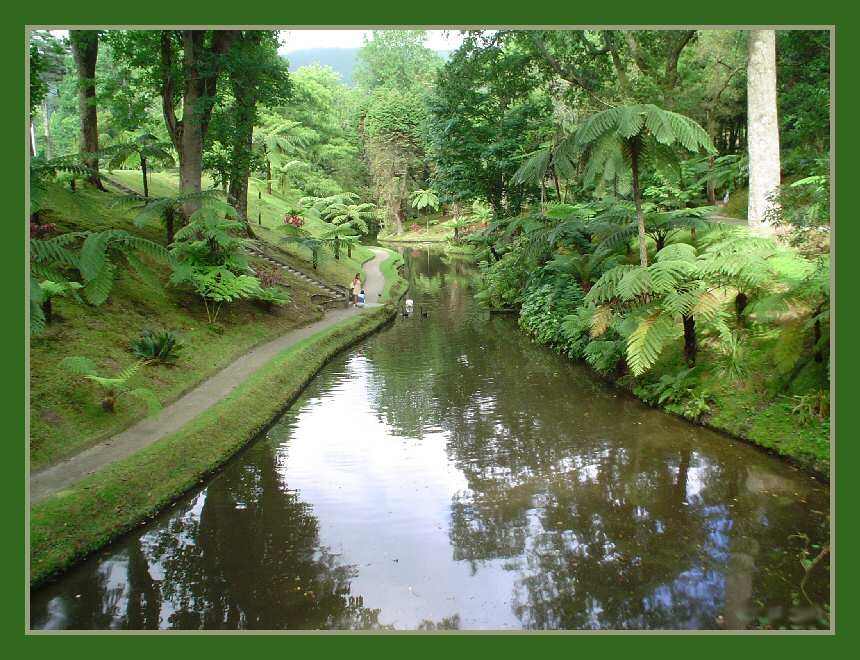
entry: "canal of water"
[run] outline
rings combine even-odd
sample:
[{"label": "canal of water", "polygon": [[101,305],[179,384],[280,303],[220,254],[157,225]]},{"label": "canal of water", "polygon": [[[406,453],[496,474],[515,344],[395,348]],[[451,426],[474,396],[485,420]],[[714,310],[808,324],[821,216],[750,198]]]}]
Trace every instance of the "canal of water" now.
[{"label": "canal of water", "polygon": [[825,624],[810,603],[829,603],[829,565],[818,565],[801,592],[800,549],[828,542],[829,488],[787,464],[752,447],[652,409],[595,379],[587,369],[529,341],[512,318],[487,315],[473,300],[474,271],[468,262],[420,248],[407,248],[405,258],[415,311],[330,362],[280,420],[214,477],[143,528],[119,540],[30,596],[32,628],[118,629],[522,629],[817,627]]}]

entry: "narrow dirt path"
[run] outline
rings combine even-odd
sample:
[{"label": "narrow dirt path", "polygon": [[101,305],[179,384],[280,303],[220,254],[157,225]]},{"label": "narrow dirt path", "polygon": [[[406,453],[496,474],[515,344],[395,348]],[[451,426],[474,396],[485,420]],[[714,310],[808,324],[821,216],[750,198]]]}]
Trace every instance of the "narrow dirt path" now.
[{"label": "narrow dirt path", "polygon": [[[228,395],[241,383],[285,349],[361,311],[354,308],[330,310],[320,321],[288,332],[269,342],[256,347],[160,411],[158,415],[140,421],[124,431],[59,463],[30,474],[30,501],[34,503],[64,489],[109,464],[127,457],[176,431]],[[366,275],[365,290],[369,308],[377,306],[385,283],[380,266],[390,253],[378,248],[371,248],[376,256],[364,265]]]}]

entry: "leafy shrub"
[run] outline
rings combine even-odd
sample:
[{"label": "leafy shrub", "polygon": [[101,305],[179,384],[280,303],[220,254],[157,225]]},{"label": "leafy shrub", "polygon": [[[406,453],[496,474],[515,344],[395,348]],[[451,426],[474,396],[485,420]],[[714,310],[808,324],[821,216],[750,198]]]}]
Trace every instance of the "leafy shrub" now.
[{"label": "leafy shrub", "polygon": [[281,269],[277,268],[260,266],[256,268],[256,275],[262,287],[267,288],[277,286],[285,286],[286,282],[283,276]]},{"label": "leafy shrub", "polygon": [[132,353],[143,360],[163,364],[174,364],[184,346],[173,331],[165,330],[156,330],[146,329],[141,334],[131,345]]},{"label": "leafy shrub", "polygon": [[600,373],[606,375],[613,373],[618,369],[618,365],[624,360],[626,348],[626,343],[622,340],[612,340],[602,339],[592,341],[588,343],[584,351],[583,355],[590,366]]},{"label": "leafy shrub", "polygon": [[586,348],[591,340],[590,331],[592,320],[592,316],[595,310],[594,305],[582,305],[575,310],[574,313],[565,317],[561,325],[561,329],[565,339],[566,352],[569,357],[574,358],[584,358]]},{"label": "leafy shrub", "polygon": [[219,207],[202,207],[192,215],[187,225],[176,233],[175,241],[171,250],[173,272],[170,280],[173,285],[190,285],[203,301],[205,306],[209,325],[215,326],[223,304],[242,299],[257,298],[271,304],[281,304],[289,301],[287,296],[277,294],[271,289],[263,289],[259,280],[252,275],[243,249],[247,241],[235,234],[243,229],[242,223],[235,220],[235,212],[229,205]]},{"label": "leafy shrub", "polygon": [[829,393],[825,390],[818,391],[791,397],[791,413],[799,418],[801,424],[808,425],[819,423],[829,415]]},{"label": "leafy shrub", "polygon": [[634,393],[645,402],[654,405],[678,404],[691,397],[697,382],[695,375],[697,369],[683,369],[673,374],[664,374],[657,380],[643,383],[634,389]]},{"label": "leafy shrub", "polygon": [[529,286],[525,291],[519,317],[519,325],[540,342],[554,346],[564,345],[566,337],[562,326],[566,317],[572,314],[582,302],[584,295],[580,286],[573,280],[565,277],[553,282]]},{"label": "leafy shrub", "polygon": [[514,307],[521,302],[525,286],[532,268],[519,250],[511,250],[496,261],[491,263],[484,261],[479,264],[482,277],[480,286],[475,298],[483,305],[492,309],[502,309]]},{"label": "leafy shrub", "polygon": [[691,398],[684,403],[681,410],[681,414],[685,417],[696,422],[700,422],[703,416],[711,412],[711,405],[712,397],[706,389],[693,394]]}]

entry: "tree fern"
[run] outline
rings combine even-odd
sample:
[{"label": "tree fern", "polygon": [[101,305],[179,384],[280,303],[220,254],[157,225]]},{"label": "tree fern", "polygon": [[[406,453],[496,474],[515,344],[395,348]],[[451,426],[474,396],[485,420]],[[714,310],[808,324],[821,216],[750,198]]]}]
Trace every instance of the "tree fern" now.
[{"label": "tree fern", "polygon": [[651,104],[639,104],[612,108],[593,115],[585,121],[575,136],[578,147],[589,153],[590,161],[586,171],[588,180],[593,180],[599,170],[604,172],[604,178],[617,176],[619,169],[619,154],[629,166],[632,178],[634,201],[636,208],[641,266],[648,266],[648,260],[645,242],[646,236],[641,194],[639,183],[640,168],[643,156],[649,152],[662,160],[670,155],[663,147],[682,145],[687,151],[696,152],[703,150],[712,154],[715,150],[707,134],[696,122],[682,115],[663,109]]}]

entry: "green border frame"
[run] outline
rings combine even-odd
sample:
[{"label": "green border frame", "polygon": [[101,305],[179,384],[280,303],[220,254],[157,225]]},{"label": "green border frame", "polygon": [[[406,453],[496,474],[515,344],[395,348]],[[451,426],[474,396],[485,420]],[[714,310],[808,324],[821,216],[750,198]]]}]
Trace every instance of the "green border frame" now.
[{"label": "green border frame", "polygon": [[[860,226],[848,216],[848,205],[837,197],[840,189],[851,190],[859,167],[846,156],[857,152],[857,129],[850,112],[858,92],[852,75],[860,47],[860,30],[850,7],[829,1],[803,4],[730,0],[708,4],[665,0],[649,3],[519,3],[504,5],[497,0],[438,0],[422,3],[375,4],[367,3],[292,3],[270,0],[241,5],[151,0],[144,4],[97,0],[53,6],[45,0],[38,4],[6,6],[3,46],[12,98],[1,109],[6,116],[2,168],[12,211],[2,224],[0,278],[13,311],[1,326],[4,370],[2,405],[7,455],[0,484],[6,505],[7,541],[0,546],[3,562],[2,628],[8,653],[65,654],[74,651],[96,656],[119,651],[132,656],[151,655],[153,642],[133,643],[118,636],[85,635],[78,639],[25,635],[24,511],[25,367],[25,228],[24,189],[26,142],[22,112],[24,105],[24,26],[29,25],[127,25],[167,24],[351,26],[391,25],[455,26],[712,25],[835,26],[835,111],[831,124],[843,116],[834,150],[837,166],[833,189],[836,200],[835,281],[846,286],[850,296],[835,314],[834,336],[841,336],[856,325],[858,312],[850,299],[851,285],[858,276],[858,261],[849,259],[848,247],[856,244]],[[256,652],[261,642],[273,651],[290,654],[303,651],[372,654],[448,650],[468,653],[521,655],[524,649],[565,653],[602,652],[664,653],[669,651],[724,658],[726,651],[750,650],[757,654],[778,654],[782,657],[809,657],[812,653],[847,654],[859,637],[853,618],[858,607],[852,597],[858,570],[853,559],[857,536],[850,511],[857,494],[856,479],[846,478],[857,463],[858,449],[852,433],[859,414],[851,405],[852,387],[842,375],[856,362],[858,348],[854,342],[839,342],[835,352],[834,430],[839,434],[833,463],[837,502],[849,504],[837,530],[836,635],[720,635],[720,639],[698,640],[696,635],[577,635],[575,639],[563,634],[533,635],[441,635],[417,645],[405,635],[356,639],[351,634],[321,638],[241,635],[241,639],[213,639],[214,635],[183,635],[167,644],[178,653],[231,653],[252,640]]]}]

